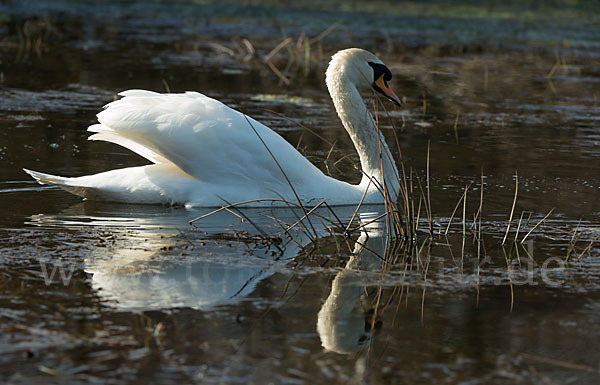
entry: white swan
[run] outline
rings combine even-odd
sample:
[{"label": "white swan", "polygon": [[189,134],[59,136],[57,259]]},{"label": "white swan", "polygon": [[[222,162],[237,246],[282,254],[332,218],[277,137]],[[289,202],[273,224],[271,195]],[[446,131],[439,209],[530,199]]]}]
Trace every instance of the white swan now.
[{"label": "white swan", "polygon": [[252,200],[251,206],[287,205],[283,200],[304,204],[317,203],[324,200],[330,205],[358,204],[364,196],[363,203],[383,203],[383,188],[394,202],[399,190],[396,167],[382,134],[378,130],[359,93],[357,88],[373,88],[400,106],[400,101],[387,84],[391,77],[391,72],[375,55],[364,50],[353,48],[337,52],[332,58],[326,73],[326,83],[341,121],[352,139],[360,158],[363,175],[360,185],[352,185],[325,175],[279,135],[267,127],[218,101],[196,92],[187,92],[183,94],[161,94],[149,91],[133,90],[121,92],[122,99],[110,103],[97,115],[99,123],[89,127],[88,131],[95,132],[88,139],[106,141],[118,144],[131,150],[151,161],[151,165],[112,170],[93,175],[71,178],[50,175],[23,169],[40,183],[58,186],[72,193],[86,198],[107,201],[154,204],[181,204],[186,206],[209,207]]}]

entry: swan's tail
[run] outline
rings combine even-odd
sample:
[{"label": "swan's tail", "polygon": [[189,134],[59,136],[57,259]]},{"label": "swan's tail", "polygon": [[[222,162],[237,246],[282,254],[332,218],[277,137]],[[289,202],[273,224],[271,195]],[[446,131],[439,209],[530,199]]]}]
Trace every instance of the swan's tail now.
[{"label": "swan's tail", "polygon": [[90,187],[76,186],[69,183],[74,178],[69,178],[47,174],[26,169],[22,169],[32,177],[39,183],[43,185],[48,185],[57,186],[71,193],[82,197],[89,198],[93,198],[95,195],[95,189]]}]

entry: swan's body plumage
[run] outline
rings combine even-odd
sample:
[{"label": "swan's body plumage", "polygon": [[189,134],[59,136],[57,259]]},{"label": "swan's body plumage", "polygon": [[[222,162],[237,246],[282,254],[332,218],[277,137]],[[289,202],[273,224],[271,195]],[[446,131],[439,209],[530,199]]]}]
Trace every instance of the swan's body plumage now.
[{"label": "swan's body plumage", "polygon": [[[164,94],[141,90],[131,90],[120,93],[121,99],[110,103],[97,115],[99,123],[89,127],[88,131],[93,132],[89,139],[107,141],[123,146],[149,160],[151,165],[112,170],[93,175],[72,178],[56,176],[25,170],[40,183],[55,185],[82,197],[105,201],[157,204],[178,204],[207,207],[249,201],[252,206],[275,205],[287,205],[284,201],[306,204],[317,203],[324,200],[331,205],[357,204],[361,199],[366,203],[382,203],[383,172],[397,172],[382,136],[373,126],[372,119],[354,85],[343,78],[344,69],[339,67],[333,75],[329,72],[339,56],[344,50],[334,56],[327,73],[329,89],[339,114],[357,147],[363,167],[363,181],[357,186],[327,176],[305,158],[289,143],[268,127],[216,100],[196,92],[177,94]],[[358,129],[367,132],[366,142],[363,133],[351,132]],[[392,166],[381,168],[382,160]],[[363,53],[378,59],[367,51],[357,50]],[[363,154],[376,151],[375,145],[380,151],[373,154]]]}]

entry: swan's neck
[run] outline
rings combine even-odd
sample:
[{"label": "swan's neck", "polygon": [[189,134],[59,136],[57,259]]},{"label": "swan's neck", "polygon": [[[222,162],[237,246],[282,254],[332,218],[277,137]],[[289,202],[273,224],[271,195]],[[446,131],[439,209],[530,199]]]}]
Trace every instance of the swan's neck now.
[{"label": "swan's neck", "polygon": [[380,187],[385,186],[390,195],[395,199],[399,190],[398,177],[398,172],[388,147],[371,114],[368,110],[354,83],[347,79],[344,72],[336,66],[330,66],[327,72],[326,83],[337,112],[359,155],[363,176],[361,185],[365,187],[370,184],[372,189],[376,182]]}]

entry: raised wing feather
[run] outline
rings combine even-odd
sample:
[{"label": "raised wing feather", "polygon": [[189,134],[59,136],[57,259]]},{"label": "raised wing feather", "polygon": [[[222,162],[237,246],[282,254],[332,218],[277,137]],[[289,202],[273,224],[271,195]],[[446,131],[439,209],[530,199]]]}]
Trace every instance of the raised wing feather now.
[{"label": "raised wing feather", "polygon": [[269,128],[218,101],[196,92],[188,92],[184,94],[160,94],[149,91],[131,90],[120,93],[123,98],[108,104],[104,110],[98,114],[99,125],[90,126],[89,131],[96,132],[90,139],[106,140],[119,144],[136,152],[155,163],[171,162],[188,174],[202,181],[229,181],[252,180],[254,184],[258,178],[265,183],[284,180],[281,171],[259,138],[261,138],[290,178],[295,180],[302,179],[305,174],[320,173],[317,168],[296,151],[290,144]]}]

